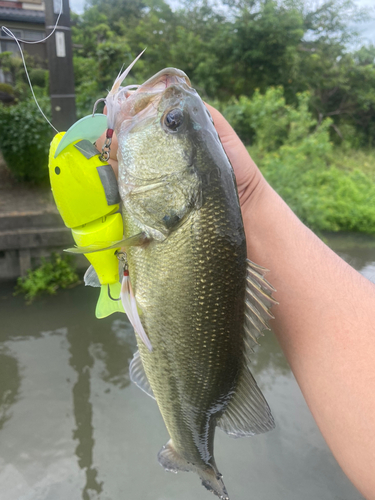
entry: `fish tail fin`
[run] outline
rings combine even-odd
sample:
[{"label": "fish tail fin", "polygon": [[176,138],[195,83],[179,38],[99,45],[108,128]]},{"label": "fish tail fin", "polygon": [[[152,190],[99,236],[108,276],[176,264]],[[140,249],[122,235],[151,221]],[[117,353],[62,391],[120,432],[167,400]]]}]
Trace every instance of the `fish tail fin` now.
[{"label": "fish tail fin", "polygon": [[172,440],[168,440],[170,441],[162,448],[158,454],[158,461],[164,468],[167,471],[176,473],[180,471],[192,471],[197,473],[201,478],[203,486],[217,496],[222,500],[229,500],[229,497],[222,479],[222,475],[218,472],[215,466],[209,465],[203,469],[192,464],[182,457],[174,448]]},{"label": "fish tail fin", "polygon": [[104,318],[116,312],[124,312],[121,300],[117,300],[120,298],[121,285],[118,281],[118,283],[108,284],[110,285],[105,284],[101,286],[99,298],[96,307],[95,316],[100,319]]}]

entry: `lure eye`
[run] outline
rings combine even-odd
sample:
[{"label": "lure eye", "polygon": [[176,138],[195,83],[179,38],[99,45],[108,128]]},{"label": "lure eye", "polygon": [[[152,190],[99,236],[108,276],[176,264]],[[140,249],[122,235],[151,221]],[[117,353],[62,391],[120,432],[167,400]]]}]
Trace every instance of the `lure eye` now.
[{"label": "lure eye", "polygon": [[166,114],[164,119],[164,123],[167,128],[172,131],[176,131],[181,125],[183,122],[183,118],[184,118],[182,109],[176,108],[170,111]]}]

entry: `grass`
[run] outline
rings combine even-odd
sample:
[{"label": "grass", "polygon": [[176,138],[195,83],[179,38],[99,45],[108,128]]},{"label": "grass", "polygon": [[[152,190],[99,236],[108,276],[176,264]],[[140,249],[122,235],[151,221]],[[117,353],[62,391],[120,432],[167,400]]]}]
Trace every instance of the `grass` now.
[{"label": "grass", "polygon": [[335,147],[331,155],[330,163],[334,166],[341,170],[348,171],[360,170],[375,182],[375,149],[370,150],[362,149],[352,149],[339,147]]},{"label": "grass", "polygon": [[257,148],[249,149],[262,172],[268,181],[292,209],[301,220],[314,231],[349,231],[375,234],[375,151],[357,150],[348,150],[344,151],[333,148],[321,157],[297,143],[296,147],[288,145],[272,152],[262,154]]}]

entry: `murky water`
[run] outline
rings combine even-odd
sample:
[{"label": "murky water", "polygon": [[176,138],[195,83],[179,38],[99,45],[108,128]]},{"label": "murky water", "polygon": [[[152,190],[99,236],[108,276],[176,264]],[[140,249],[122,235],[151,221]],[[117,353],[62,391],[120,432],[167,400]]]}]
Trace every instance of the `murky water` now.
[{"label": "murky water", "polygon": [[[157,464],[156,455],[168,436],[155,402],[129,382],[128,365],[136,348],[133,332],[123,314],[96,321],[94,314],[97,290],[81,286],[37,301],[31,306],[25,306],[23,298],[11,296],[11,284],[0,284],[0,500],[192,500],[207,500],[213,497],[200,484],[198,477],[191,473],[168,474]],[[216,458],[232,500],[281,500],[358,500],[363,499],[340,469],[321,436],[275,339],[271,334],[265,337],[254,361],[253,371],[271,406],[278,427],[273,432],[247,439],[232,440],[218,430],[216,438]],[[327,241],[337,252],[370,279],[375,281],[375,239],[331,236]]]}]

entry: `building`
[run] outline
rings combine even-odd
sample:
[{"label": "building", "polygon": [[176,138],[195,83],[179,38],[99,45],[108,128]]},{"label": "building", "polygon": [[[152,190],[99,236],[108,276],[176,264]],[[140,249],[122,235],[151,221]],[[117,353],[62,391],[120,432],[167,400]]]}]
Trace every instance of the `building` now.
[{"label": "building", "polygon": [[[45,25],[44,0],[30,0],[27,2],[22,2],[15,0],[0,0],[0,24],[10,29],[18,39],[35,42],[41,40],[45,37]],[[22,49],[40,62],[47,68],[47,51],[45,42],[34,44],[21,43]],[[2,30],[0,36],[0,52],[10,51],[17,57],[19,57],[19,50],[15,41]],[[11,75],[4,75],[0,69],[0,82],[12,83],[9,79]]]}]

